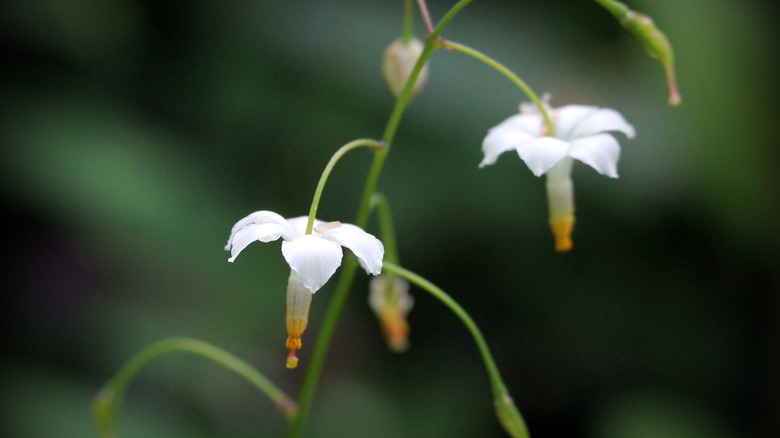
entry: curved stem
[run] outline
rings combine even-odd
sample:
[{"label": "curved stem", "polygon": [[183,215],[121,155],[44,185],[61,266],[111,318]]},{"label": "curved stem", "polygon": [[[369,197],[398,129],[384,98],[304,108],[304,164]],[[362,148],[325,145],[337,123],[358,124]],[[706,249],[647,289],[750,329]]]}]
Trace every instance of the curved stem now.
[{"label": "curved stem", "polygon": [[113,426],[117,402],[137,374],[152,360],[165,354],[177,352],[184,352],[194,354],[211,360],[225,367],[244,378],[273,401],[286,415],[291,422],[296,417],[297,411],[296,404],[280,389],[261,373],[249,364],[221,349],[205,342],[189,338],[169,338],[152,344],[139,352],[128,361],[123,368],[108,381],[99,392],[94,401],[93,411],[98,429],[101,437],[108,437],[113,436]]},{"label": "curved stem", "polygon": [[547,109],[541,100],[525,82],[501,63],[474,49],[452,41],[445,41],[441,44],[447,48],[452,49],[471,56],[479,60],[492,67],[507,77],[521,89],[532,101],[539,109],[544,118],[548,131],[548,136],[555,137],[555,132],[553,124],[549,115]]},{"label": "curved stem", "polygon": [[336,151],[327,164],[323,172],[316,188],[312,203],[310,209],[306,230],[306,234],[311,234],[318,207],[325,184],[333,168],[340,158],[348,152],[353,149],[366,146],[373,147],[381,147],[380,143],[375,140],[367,139],[357,139],[344,145]]},{"label": "curved stem", "polygon": [[497,414],[502,425],[508,433],[514,437],[525,438],[529,437],[525,422],[513,402],[503,381],[484,337],[476,324],[466,311],[452,298],[444,291],[426,279],[393,263],[386,262],[382,265],[385,270],[402,277],[426,291],[446,305],[464,324],[472,336],[481,355],[490,380]]},{"label": "curved stem", "polygon": [[397,264],[399,261],[396,246],[396,240],[393,221],[388,200],[382,193],[374,193],[371,199],[371,208],[376,209],[381,241],[383,242],[385,251],[384,257],[384,261]]},{"label": "curved stem", "polygon": [[[318,335],[312,355],[311,362],[306,373],[298,402],[298,414],[292,420],[288,436],[294,438],[301,437],[305,425],[331,338],[352,284],[359,262],[353,257],[347,257],[341,271],[339,280],[325,314],[322,326]],[[398,98],[387,124],[380,145],[385,146],[376,151],[368,176],[354,224],[364,229],[370,213],[370,202],[377,185],[385,161],[404,110],[408,104],[413,87],[425,63],[435,49],[439,47],[438,38],[448,22],[472,0],[462,0],[453,6],[426,40],[424,48],[413,69],[404,88]]]},{"label": "curved stem", "polygon": [[386,262],[383,265],[383,269],[402,277],[428,292],[448,307],[464,324],[474,339],[482,358],[489,376],[494,396],[499,396],[507,391],[491,353],[486,342],[477,325],[464,309],[453,299],[445,292],[429,281],[419,275],[392,263]]}]

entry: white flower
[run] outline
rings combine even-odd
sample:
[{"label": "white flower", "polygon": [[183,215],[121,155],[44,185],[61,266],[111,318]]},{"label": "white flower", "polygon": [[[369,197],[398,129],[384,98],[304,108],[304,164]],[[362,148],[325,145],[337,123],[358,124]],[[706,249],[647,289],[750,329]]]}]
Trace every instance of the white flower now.
[{"label": "white flower", "polygon": [[615,110],[593,106],[571,105],[549,110],[555,132],[555,137],[549,137],[541,112],[528,109],[527,105],[521,105],[521,113],[513,116],[489,130],[482,146],[484,157],[479,167],[495,163],[499,155],[513,149],[536,176],[547,175],[547,189],[550,212],[550,223],[556,238],[556,249],[564,251],[572,247],[570,236],[574,222],[573,187],[570,176],[574,159],[589,165],[601,174],[614,178],[618,177],[617,166],[621,149],[616,139],[606,132],[619,131],[631,138],[635,135],[634,128]]},{"label": "white flower", "polygon": [[238,221],[234,226],[225,249],[231,251],[231,257],[227,260],[232,263],[240,253],[253,241],[269,242],[282,238],[282,253],[291,269],[288,281],[286,322],[288,333],[286,347],[290,352],[287,359],[287,368],[296,368],[298,360],[294,352],[302,347],[301,337],[307,325],[309,309],[313,294],[327,282],[341,264],[343,254],[341,246],[345,246],[351,250],[367,273],[375,275],[381,274],[384,249],[382,243],[377,238],[354,225],[337,222],[324,222],[315,220],[311,235],[305,233],[308,220],[306,216],[287,219],[271,211],[258,211]]},{"label": "white flower", "polygon": [[354,225],[337,222],[323,222],[315,219],[312,234],[306,235],[305,231],[308,218],[305,216],[287,219],[272,211],[259,211],[251,214],[237,222],[234,226],[225,249],[231,251],[231,257],[227,260],[232,263],[240,253],[253,241],[268,242],[283,239],[282,252],[285,259],[293,271],[297,273],[302,283],[313,294],[326,283],[341,264],[342,256],[341,246],[349,248],[359,260],[362,267],[370,274],[377,275],[381,272],[384,247],[377,238]]}]

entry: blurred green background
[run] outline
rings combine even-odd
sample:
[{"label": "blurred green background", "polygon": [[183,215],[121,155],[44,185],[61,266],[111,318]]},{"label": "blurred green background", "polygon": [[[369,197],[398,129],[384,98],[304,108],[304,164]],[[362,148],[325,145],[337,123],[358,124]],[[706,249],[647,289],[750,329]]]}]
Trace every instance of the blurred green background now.
[{"label": "blurred green background", "polygon": [[[668,108],[663,72],[601,7],[590,1],[474,1],[451,24],[443,36],[489,53],[521,75],[538,92],[552,92],[554,106],[577,103],[616,108],[637,128],[636,140],[621,139],[620,180],[610,180],[581,165],[575,168],[577,222],[572,253],[556,254],[548,227],[544,184],[511,154],[478,171],[485,131],[513,113],[524,96],[498,73],[461,54],[439,51],[432,56],[430,81],[406,113],[380,183],[394,210],[402,264],[446,289],[481,325],[509,388],[535,437],[771,437],[778,431],[780,396],[780,309],[778,261],[778,139],[769,133],[777,111],[776,11],[767,2],[731,0],[631,1],[632,6],[653,16],[675,45],[683,106]],[[253,211],[267,208],[288,217],[306,214],[321,169],[338,146],[358,137],[380,137],[393,103],[378,74],[382,51],[401,31],[402,1],[326,0],[228,1],[34,0],[4,3],[0,12],[0,45],[4,61],[0,93],[1,190],[6,230],[3,353],[0,434],[14,438],[91,437],[89,402],[97,390],[136,350],[168,336],[190,336],[211,342],[252,363],[295,397],[305,369],[285,370],[284,289],[289,272],[276,243],[250,246],[234,265],[223,248],[233,222]],[[311,437],[501,437],[484,369],[467,331],[437,301],[416,290],[410,350],[401,356],[388,352],[366,300],[367,279],[358,275],[327,361],[307,431]],[[268,400],[232,374],[203,359],[171,354],[151,364],[131,387],[118,414],[120,437],[283,437],[286,419]],[[325,191],[319,218],[352,222],[371,156],[358,150],[339,163]],[[316,294],[300,358],[306,368],[333,282]],[[440,17],[454,1],[430,1],[431,15]]]}]

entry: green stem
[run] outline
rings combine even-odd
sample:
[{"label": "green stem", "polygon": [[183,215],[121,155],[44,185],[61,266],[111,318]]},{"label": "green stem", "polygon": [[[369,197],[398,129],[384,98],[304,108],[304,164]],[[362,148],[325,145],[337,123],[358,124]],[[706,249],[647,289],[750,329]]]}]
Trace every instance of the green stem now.
[{"label": "green stem", "polygon": [[405,44],[409,44],[413,36],[414,11],[413,4],[413,0],[404,0],[404,18],[402,32],[402,40]]},{"label": "green stem", "polygon": [[419,275],[390,262],[383,262],[383,269],[403,278],[423,289],[445,304],[464,324],[472,336],[481,355],[489,377],[499,419],[507,431],[514,437],[528,437],[527,428],[521,415],[514,405],[497,367],[484,337],[476,324],[466,311],[456,301],[440,288]]},{"label": "green stem", "polygon": [[487,344],[477,325],[464,309],[452,298],[444,291],[429,281],[415,273],[389,262],[383,262],[383,269],[402,277],[428,292],[448,307],[464,324],[476,342],[479,351],[482,357],[491,382],[492,390],[495,397],[508,392],[503,382],[498,369],[494,361]]},{"label": "green stem", "polygon": [[455,50],[473,57],[492,67],[507,77],[521,89],[532,101],[539,109],[544,118],[548,131],[548,136],[555,137],[555,132],[553,124],[546,107],[541,100],[525,82],[501,63],[474,49],[452,41],[442,41],[444,47]]},{"label": "green stem", "polygon": [[115,374],[103,387],[95,398],[94,407],[95,420],[101,437],[108,437],[113,436],[113,427],[116,406],[123,393],[135,377],[150,361],[165,354],[176,352],[184,352],[194,354],[211,360],[225,367],[244,378],[272,400],[286,415],[291,422],[296,417],[297,411],[296,404],[280,389],[267,378],[249,364],[221,349],[205,342],[189,338],[169,338],[150,345],[133,356],[120,371]]},{"label": "green stem", "polygon": [[382,193],[374,193],[371,199],[371,206],[376,209],[378,222],[380,231],[380,240],[383,242],[385,251],[384,257],[384,261],[397,264],[399,261],[396,246],[396,240],[392,216],[387,198]]},{"label": "green stem", "polygon": [[[302,436],[306,420],[308,416],[315,391],[331,339],[353,281],[359,263],[354,257],[347,257],[342,267],[339,279],[332,298],[329,304],[312,353],[311,362],[306,373],[298,402],[298,414],[292,420],[288,436],[294,438]],[[354,225],[365,228],[370,212],[370,202],[377,185],[385,161],[404,110],[408,104],[414,85],[423,67],[434,50],[439,46],[438,37],[452,18],[472,0],[462,0],[453,6],[426,39],[425,46],[412,71],[403,90],[399,96],[386,126],[381,142],[382,148],[376,151],[368,176]]]},{"label": "green stem", "polygon": [[310,208],[306,231],[306,234],[311,234],[318,207],[324,187],[332,170],[340,158],[348,152],[356,148],[368,146],[371,147],[381,147],[380,143],[375,140],[367,139],[358,139],[350,142],[344,145],[336,151],[327,164],[323,172],[316,188],[312,203]]}]

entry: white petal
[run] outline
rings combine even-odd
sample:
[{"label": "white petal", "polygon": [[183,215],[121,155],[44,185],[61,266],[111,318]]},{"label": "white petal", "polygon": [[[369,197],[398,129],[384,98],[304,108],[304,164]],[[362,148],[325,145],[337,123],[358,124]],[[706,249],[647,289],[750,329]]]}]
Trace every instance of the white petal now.
[{"label": "white petal", "polygon": [[554,109],[555,127],[555,136],[565,140],[571,140],[573,132],[583,119],[598,109],[598,107],[581,105],[569,105]]},{"label": "white petal", "polygon": [[313,293],[323,286],[335,272],[341,263],[343,253],[341,247],[336,243],[314,235],[306,235],[291,241],[283,241],[282,246],[282,253],[288,264],[299,276],[306,287]]},{"label": "white petal", "polygon": [[[286,220],[280,215],[274,212],[262,210],[252,213],[238,221],[232,228],[225,250],[230,250],[234,237],[238,231],[250,224],[278,224],[282,230],[286,225]],[[279,235],[275,237],[267,240],[262,240],[265,242],[278,239]]]},{"label": "white petal", "polygon": [[483,141],[482,150],[485,156],[479,166],[481,168],[495,163],[499,155],[506,151],[514,149],[519,144],[533,140],[535,137],[528,133],[521,130],[504,129],[496,127],[490,131]]},{"label": "white petal", "polygon": [[617,164],[620,154],[620,148],[616,139],[608,134],[599,134],[575,140],[571,143],[569,154],[570,156],[592,167],[602,174],[614,178],[618,178],[617,169]]},{"label": "white petal", "polygon": [[[627,122],[620,113],[612,109],[606,108],[594,108],[580,117],[577,121],[572,123],[572,127],[567,136],[561,138],[566,138],[572,140],[610,131],[620,131],[632,139],[635,135],[634,127]],[[579,116],[580,108],[570,112],[573,115],[576,111]],[[576,118],[570,115],[571,120]]]},{"label": "white petal", "polygon": [[543,174],[558,162],[562,158],[566,156],[569,148],[569,143],[556,138],[548,137],[542,137],[531,141],[523,143],[517,146],[516,149],[520,157],[534,174],[534,175],[539,176]]},{"label": "white petal", "polygon": [[533,137],[538,137],[541,135],[541,131],[544,120],[539,112],[531,114],[516,114],[508,118],[499,124],[490,129],[490,131],[497,130],[507,130],[524,132]]},{"label": "white petal", "polygon": [[384,247],[380,240],[356,226],[351,224],[342,224],[339,226],[328,229],[323,235],[323,238],[337,242],[341,245],[350,249],[355,255],[366,272],[377,276],[382,271],[382,264],[384,253]]},{"label": "white petal", "polygon": [[279,224],[274,223],[256,224],[251,223],[245,226],[235,233],[228,245],[231,252],[231,256],[227,262],[233,262],[238,255],[244,249],[251,243],[255,241],[268,242],[278,239],[282,233],[283,227]]},{"label": "white petal", "polygon": [[[281,235],[284,239],[289,241],[294,240],[305,235],[306,227],[308,223],[308,216],[302,216],[294,218],[288,219],[287,222],[289,225],[289,229],[288,233]],[[315,219],[314,224],[315,227],[323,223],[322,221]]]}]

